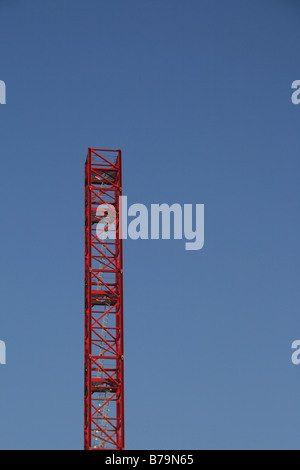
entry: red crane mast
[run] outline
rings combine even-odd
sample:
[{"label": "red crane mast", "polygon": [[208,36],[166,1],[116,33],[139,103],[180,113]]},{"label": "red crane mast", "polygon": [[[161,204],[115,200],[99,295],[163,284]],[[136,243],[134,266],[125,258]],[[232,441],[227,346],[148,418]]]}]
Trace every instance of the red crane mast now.
[{"label": "red crane mast", "polygon": [[85,359],[84,446],[85,450],[123,450],[125,446],[124,435],[124,384],[123,277],[123,248],[120,225],[120,198],[122,194],[122,150],[106,150],[89,148],[85,168]]}]

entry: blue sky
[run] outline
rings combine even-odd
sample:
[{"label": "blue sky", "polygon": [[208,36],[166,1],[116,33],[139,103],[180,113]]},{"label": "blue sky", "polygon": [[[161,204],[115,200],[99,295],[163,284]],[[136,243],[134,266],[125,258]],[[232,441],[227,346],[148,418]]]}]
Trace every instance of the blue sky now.
[{"label": "blue sky", "polygon": [[205,248],[197,252],[184,251],[184,241],[124,241],[124,257],[126,376],[126,448],[131,449],[298,449],[300,369],[291,364],[291,343],[300,338],[299,247],[300,108],[291,104],[291,82],[300,79],[300,3],[295,0],[81,0],[0,0],[0,78],[7,84],[7,104],[0,107],[0,189],[1,219],[0,246],[0,337],[7,345],[7,366],[0,366],[0,448],[5,449],[81,449],[83,445],[83,287],[84,212],[83,168],[88,147],[123,148],[123,185],[129,204],[176,203],[205,204]]}]

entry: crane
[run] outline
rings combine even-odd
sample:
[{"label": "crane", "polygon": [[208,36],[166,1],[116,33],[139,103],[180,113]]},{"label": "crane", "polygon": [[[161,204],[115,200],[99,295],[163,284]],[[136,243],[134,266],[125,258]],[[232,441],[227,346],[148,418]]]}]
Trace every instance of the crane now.
[{"label": "crane", "polygon": [[123,302],[123,243],[120,226],[120,199],[122,195],[122,150],[99,149],[89,148],[85,166],[85,350],[84,375],[85,379],[84,392],[84,450],[125,450],[124,398],[124,325]]}]

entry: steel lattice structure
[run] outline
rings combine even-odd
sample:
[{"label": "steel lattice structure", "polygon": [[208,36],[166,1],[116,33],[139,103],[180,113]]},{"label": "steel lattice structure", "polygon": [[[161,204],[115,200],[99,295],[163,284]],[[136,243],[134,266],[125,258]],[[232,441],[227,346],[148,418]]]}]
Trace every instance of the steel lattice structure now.
[{"label": "steel lattice structure", "polygon": [[120,235],[120,197],[122,193],[122,151],[95,149],[89,148],[85,168],[85,415],[84,444],[85,450],[101,449],[118,450],[124,450],[124,353],[123,330],[123,247]]}]

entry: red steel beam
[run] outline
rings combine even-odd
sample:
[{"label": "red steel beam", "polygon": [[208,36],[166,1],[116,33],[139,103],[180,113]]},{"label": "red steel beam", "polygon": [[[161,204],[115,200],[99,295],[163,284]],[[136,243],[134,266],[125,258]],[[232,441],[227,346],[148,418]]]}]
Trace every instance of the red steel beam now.
[{"label": "red steel beam", "polygon": [[[122,193],[122,150],[106,150],[89,148],[85,168],[85,371],[84,426],[84,450],[124,450],[125,446],[124,427],[124,326],[123,303],[123,244],[120,236],[120,197]],[[115,221],[111,220],[104,226],[104,230],[97,230],[98,225],[107,215],[106,211],[99,212],[99,206],[106,204],[115,212]],[[100,237],[99,233],[106,233],[107,238]],[[115,231],[115,237],[111,236]]]}]

